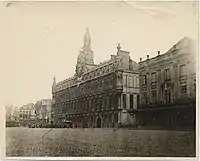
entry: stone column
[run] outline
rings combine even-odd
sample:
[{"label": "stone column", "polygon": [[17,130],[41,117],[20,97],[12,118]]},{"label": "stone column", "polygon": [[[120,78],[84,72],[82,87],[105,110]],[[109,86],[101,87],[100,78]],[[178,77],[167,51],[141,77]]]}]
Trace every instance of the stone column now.
[{"label": "stone column", "polygon": [[176,99],[179,99],[181,97],[180,90],[180,80],[179,82],[180,76],[180,70],[179,72],[180,68],[180,65],[177,65],[177,79],[176,83],[177,81],[176,86],[177,84],[176,89]]},{"label": "stone column", "polygon": [[120,96],[120,108],[118,109],[123,109],[123,92]]},{"label": "stone column", "polygon": [[170,102],[173,102],[174,100],[174,95],[173,86],[175,74],[175,72],[172,65],[174,64],[171,64],[170,71],[171,75],[170,73],[171,77],[171,84],[169,88],[170,92]]},{"label": "stone column", "polygon": [[[163,103],[164,101],[164,90],[163,86],[164,80],[164,71],[163,66],[159,66],[161,67],[160,74],[160,85],[161,89],[160,90],[160,102]],[[161,86],[162,84],[162,88]]]},{"label": "stone column", "polygon": [[[121,100],[122,105],[122,109],[127,109],[127,94],[123,93],[122,94],[122,102]],[[123,96],[126,95],[126,100],[123,99]],[[124,100],[126,103],[126,107],[124,107]]]},{"label": "stone column", "polygon": [[148,70],[147,75],[147,103],[148,105],[151,101],[151,74]]},{"label": "stone column", "polygon": [[126,94],[126,109],[130,109],[130,94]]},{"label": "stone column", "polygon": [[188,72],[192,72],[188,70],[187,73],[187,97],[191,98],[194,97],[194,73],[190,73]]},{"label": "stone column", "polygon": [[119,94],[117,95],[118,105],[117,103],[118,108],[116,109],[122,109],[121,96],[121,94]]},{"label": "stone column", "polygon": [[121,111],[119,112],[118,113],[118,123],[120,123],[121,125],[122,120],[121,116],[122,118],[122,111]]},{"label": "stone column", "polygon": [[157,102],[161,102],[161,71],[160,68],[157,72]]},{"label": "stone column", "polygon": [[135,94],[133,94],[133,109],[137,109],[138,108],[137,105],[137,95]]}]

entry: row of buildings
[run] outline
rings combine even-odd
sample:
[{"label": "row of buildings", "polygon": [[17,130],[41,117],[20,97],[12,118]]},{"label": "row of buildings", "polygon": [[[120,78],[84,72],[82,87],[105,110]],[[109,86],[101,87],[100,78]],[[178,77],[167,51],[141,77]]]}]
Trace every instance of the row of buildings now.
[{"label": "row of buildings", "polygon": [[71,120],[76,126],[85,127],[105,127],[128,126],[143,126],[147,125],[154,126],[195,126],[196,90],[196,74],[195,59],[196,53],[193,39],[185,37],[178,42],[168,51],[162,54],[158,51],[158,56],[150,58],[148,54],[145,60],[140,59],[140,62],[138,63],[131,59],[129,52],[122,49],[118,43],[116,55],[111,55],[110,59],[99,64],[94,64],[93,53],[91,46],[91,38],[88,28],[84,37],[84,44],[80,51],[77,60],[75,75],[60,82],[56,82],[55,77],[52,86],[52,104],[54,120],[55,123],[61,123],[67,120]]},{"label": "row of buildings", "polygon": [[6,115],[5,114],[6,118],[6,122],[10,121],[14,121],[18,120],[19,116],[19,112],[18,107],[15,107],[11,105],[9,105],[5,107],[5,111]]},{"label": "row of buildings", "polygon": [[32,123],[37,124],[49,124],[53,121],[52,110],[52,103],[51,99],[43,99],[38,101],[34,104],[35,103],[30,103],[22,106],[20,107],[14,107],[10,106],[6,108],[6,122],[16,122],[23,126],[27,126],[27,125]]}]

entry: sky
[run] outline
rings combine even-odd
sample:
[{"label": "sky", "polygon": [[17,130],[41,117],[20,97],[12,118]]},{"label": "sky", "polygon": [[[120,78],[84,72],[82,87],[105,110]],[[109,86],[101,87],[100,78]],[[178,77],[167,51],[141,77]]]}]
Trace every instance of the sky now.
[{"label": "sky", "polygon": [[0,2],[0,43],[1,45],[0,50],[1,60],[0,64],[1,76],[0,88],[1,106],[11,104],[16,106],[20,106],[29,103],[34,103],[38,100],[42,99],[51,98],[51,89],[54,75],[57,82],[74,75],[76,62],[77,57],[80,49],[83,45],[83,38],[86,28],[89,28],[92,40],[92,49],[94,52],[94,60],[97,64],[110,58],[110,54],[115,54],[117,50],[117,43],[121,43],[122,49],[130,52],[130,57],[138,63],[141,56],[144,61],[148,53],[151,57],[156,56],[159,49],[163,53],[170,49],[175,43],[185,36],[197,38],[197,6],[190,2],[130,2],[126,1],[124,2],[14,2],[10,5],[5,2]]}]

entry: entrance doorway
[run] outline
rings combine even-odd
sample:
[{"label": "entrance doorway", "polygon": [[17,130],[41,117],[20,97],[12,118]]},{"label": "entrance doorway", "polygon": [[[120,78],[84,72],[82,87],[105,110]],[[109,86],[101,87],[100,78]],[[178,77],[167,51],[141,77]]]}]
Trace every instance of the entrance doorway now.
[{"label": "entrance doorway", "polygon": [[99,118],[97,118],[97,128],[101,128],[101,119]]}]

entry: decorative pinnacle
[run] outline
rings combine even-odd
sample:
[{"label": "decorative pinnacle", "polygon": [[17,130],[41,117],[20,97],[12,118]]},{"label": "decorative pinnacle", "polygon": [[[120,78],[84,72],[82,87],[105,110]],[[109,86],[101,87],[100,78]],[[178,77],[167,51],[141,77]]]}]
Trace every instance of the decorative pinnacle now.
[{"label": "decorative pinnacle", "polygon": [[90,47],[91,43],[91,36],[90,35],[89,28],[87,26],[86,31],[84,38],[84,46],[86,46]]},{"label": "decorative pinnacle", "polygon": [[53,84],[56,84],[56,77],[54,76],[53,80]]},{"label": "decorative pinnacle", "polygon": [[121,46],[119,42],[117,47],[118,51],[121,49]]}]

